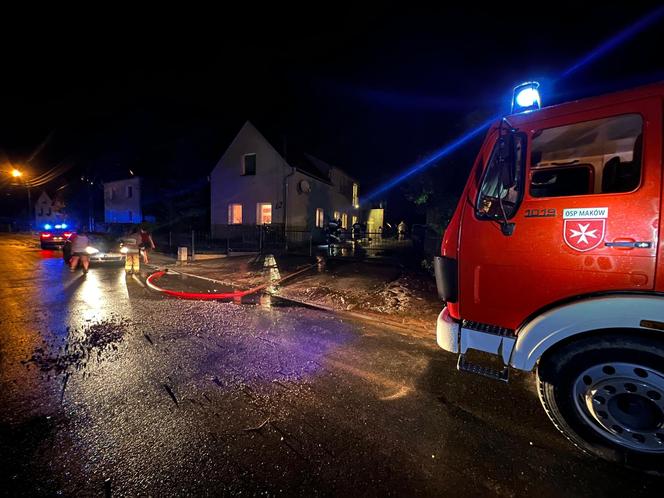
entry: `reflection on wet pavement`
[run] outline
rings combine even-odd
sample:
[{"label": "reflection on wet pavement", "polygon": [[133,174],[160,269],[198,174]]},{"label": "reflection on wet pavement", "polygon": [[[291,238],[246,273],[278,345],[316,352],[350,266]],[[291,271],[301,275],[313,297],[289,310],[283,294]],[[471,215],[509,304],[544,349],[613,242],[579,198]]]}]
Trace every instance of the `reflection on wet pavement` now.
[{"label": "reflection on wet pavement", "polygon": [[126,277],[121,268],[94,268],[86,275],[70,273],[58,258],[43,258],[37,249],[19,252],[10,260],[0,260],[0,320],[0,473],[6,494],[99,496],[174,495],[339,495],[596,496],[610,493],[645,497],[658,486],[658,480],[588,459],[569,446],[542,415],[529,377],[505,386],[455,372],[454,359],[440,352],[432,339],[428,341],[381,327],[341,319],[335,315],[296,306],[264,293],[236,303],[185,301],[163,297],[147,289],[140,278]]}]

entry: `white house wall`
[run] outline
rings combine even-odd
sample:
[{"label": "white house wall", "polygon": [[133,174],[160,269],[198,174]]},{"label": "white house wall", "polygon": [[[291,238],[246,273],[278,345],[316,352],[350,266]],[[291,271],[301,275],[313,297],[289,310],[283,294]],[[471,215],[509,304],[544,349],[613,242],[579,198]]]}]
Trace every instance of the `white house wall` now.
[{"label": "white house wall", "polygon": [[[228,204],[242,204],[242,224],[257,224],[257,203],[272,202],[272,223],[283,223],[283,180],[289,169],[280,155],[251,124],[247,123],[229,147],[211,174],[211,218],[213,237],[218,231],[215,226],[228,224]],[[243,176],[243,155],[256,153],[256,174]]]},{"label": "white house wall", "polygon": [[[257,203],[272,203],[272,222],[276,224],[284,224],[284,178],[294,170],[251,123],[246,123],[226,151],[213,170],[210,177],[211,201],[211,225],[213,237],[223,237],[225,228],[228,223],[228,204],[242,204],[242,225],[256,225]],[[358,215],[358,211],[352,207],[352,188],[347,197],[339,192],[339,186],[329,184],[296,170],[293,175],[288,177],[286,225],[289,230],[309,230],[315,227],[315,213],[317,208],[324,209],[326,223],[331,219],[334,211],[347,214],[349,226],[353,215]],[[256,153],[256,174],[243,176],[243,155]],[[333,180],[348,177],[340,170],[333,168],[331,176]],[[308,193],[302,192],[299,187],[301,180],[307,180],[312,190]]]},{"label": "white house wall", "polygon": [[[311,177],[300,172],[296,172],[294,176],[289,178],[287,215],[288,219],[287,228],[290,230],[306,230],[312,228],[315,223],[315,210],[319,207],[324,207],[326,197],[329,186]],[[307,193],[301,191],[299,186],[302,181],[307,181],[312,191]]]},{"label": "white house wall", "polygon": [[56,224],[65,221],[64,213],[60,211],[46,192],[42,192],[37,201],[34,207],[35,213],[35,218],[36,226],[40,228],[47,224],[55,225]]},{"label": "white house wall", "polygon": [[[348,222],[350,226],[353,215],[358,216],[358,210],[352,207],[352,199],[340,193],[337,185],[331,185],[317,180],[298,171],[289,181],[288,204],[287,216],[289,229],[298,230],[308,230],[315,227],[315,213],[317,208],[322,208],[324,212],[324,222],[326,223],[331,220],[335,211],[348,214]],[[308,193],[302,192],[299,187],[301,180],[307,180],[312,190]],[[336,176],[333,171],[332,177]]]},{"label": "white house wall", "polygon": [[[138,223],[142,222],[141,198],[141,184],[139,176],[133,178],[111,182],[104,183],[104,210],[106,223]],[[132,197],[128,198],[127,186],[132,186]],[[110,194],[114,191],[114,195]]]}]

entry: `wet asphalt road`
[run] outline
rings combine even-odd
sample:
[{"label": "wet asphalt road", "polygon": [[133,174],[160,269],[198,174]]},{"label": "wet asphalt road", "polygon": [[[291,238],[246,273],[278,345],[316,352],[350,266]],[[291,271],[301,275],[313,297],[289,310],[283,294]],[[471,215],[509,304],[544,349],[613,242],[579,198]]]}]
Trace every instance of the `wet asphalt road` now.
[{"label": "wet asphalt road", "polygon": [[0,235],[0,291],[0,493],[7,495],[79,496],[188,495],[311,495],[594,496],[642,496],[658,494],[664,481],[597,462],[577,452],[552,427],[539,407],[530,377],[524,375],[507,385],[456,372],[455,358],[437,349],[433,335],[427,340],[366,323],[353,322],[315,310],[276,303],[264,298],[250,304],[180,301],[155,295],[137,278],[126,278],[121,268],[93,268],[86,277],[66,271],[58,252],[42,251],[27,237]]}]

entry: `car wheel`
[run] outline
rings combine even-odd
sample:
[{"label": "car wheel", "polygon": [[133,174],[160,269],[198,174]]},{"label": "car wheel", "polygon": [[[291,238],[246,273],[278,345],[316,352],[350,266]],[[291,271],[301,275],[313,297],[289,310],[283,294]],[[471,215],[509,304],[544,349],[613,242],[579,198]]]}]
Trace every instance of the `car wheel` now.
[{"label": "car wheel", "polygon": [[612,334],[600,336],[590,336],[564,345],[541,359],[537,369],[538,393],[543,406],[553,423],[571,442],[584,451],[598,457],[645,471],[661,472],[664,467],[664,343],[635,336]]}]

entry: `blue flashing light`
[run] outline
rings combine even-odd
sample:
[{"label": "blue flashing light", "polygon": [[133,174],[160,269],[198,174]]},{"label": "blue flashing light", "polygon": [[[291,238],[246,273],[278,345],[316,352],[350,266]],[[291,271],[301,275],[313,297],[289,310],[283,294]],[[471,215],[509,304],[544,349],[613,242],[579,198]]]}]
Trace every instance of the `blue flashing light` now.
[{"label": "blue flashing light", "polygon": [[523,83],[514,88],[512,104],[512,113],[519,112],[525,112],[539,109],[541,106],[541,102],[539,90],[539,83],[535,81]]},{"label": "blue flashing light", "polygon": [[[565,70],[560,76],[551,81],[555,82],[566,78],[608,53],[615,48],[659,21],[664,15],[664,6],[660,6],[597,47]],[[411,176],[435,164],[439,160],[453,152],[459,148],[490,125],[491,119],[489,121],[444,146],[424,160],[412,166],[397,176],[380,186],[366,198],[370,199],[392,188]],[[525,93],[519,100],[516,92],[522,85],[518,85],[513,96],[513,112],[515,103],[519,108],[522,102],[535,103],[534,95],[532,91]],[[539,97],[538,84],[533,88],[537,93],[537,109],[541,104]],[[521,112],[528,109],[520,109],[516,112]],[[501,117],[497,116],[494,120]]]},{"label": "blue flashing light", "polygon": [[56,230],[57,229],[60,229],[64,227],[60,224],[59,224],[55,225]]},{"label": "blue flashing light", "polygon": [[44,227],[45,230],[49,230],[53,227],[49,224],[45,224]]},{"label": "blue flashing light", "polygon": [[68,225],[64,223],[62,223],[61,226],[62,229],[64,229],[68,228]]},{"label": "blue flashing light", "polygon": [[466,143],[489,127],[493,123],[500,119],[501,115],[497,115],[492,117],[482,124],[441,148],[421,161],[412,166],[400,175],[387,182],[366,196],[365,199],[374,199],[377,195],[381,194],[395,186],[414,174],[418,173],[459,148]]},{"label": "blue flashing light", "polygon": [[639,20],[605,41],[565,70],[561,75],[559,79],[565,78],[590,64],[596,60],[657,22],[664,16],[664,6],[660,6],[639,19]]},{"label": "blue flashing light", "polygon": [[532,88],[527,88],[519,92],[516,98],[517,104],[521,107],[528,107],[532,106],[536,104],[539,106],[540,102],[540,97],[539,93],[536,89]]}]

